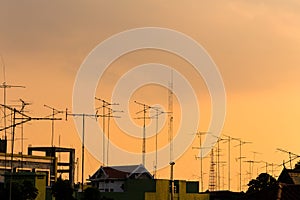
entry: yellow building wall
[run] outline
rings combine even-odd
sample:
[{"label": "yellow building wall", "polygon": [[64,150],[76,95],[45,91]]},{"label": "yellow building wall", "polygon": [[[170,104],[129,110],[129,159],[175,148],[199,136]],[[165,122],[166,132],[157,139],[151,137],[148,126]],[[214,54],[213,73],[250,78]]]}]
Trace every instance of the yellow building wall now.
[{"label": "yellow building wall", "polygon": [[[145,195],[145,200],[168,200],[170,199],[169,186],[169,180],[156,180],[156,192],[146,192]],[[186,182],[184,181],[179,181],[179,189],[178,193],[174,194],[174,199],[179,200],[209,200],[209,195],[207,194],[190,193],[186,193]]]},{"label": "yellow building wall", "polygon": [[146,192],[145,195],[145,200],[153,200],[166,199],[166,200],[170,198],[169,195],[169,180],[156,180],[156,192]]},{"label": "yellow building wall", "polygon": [[35,186],[38,190],[38,195],[36,199],[37,200],[45,200],[46,198],[46,176],[43,174],[41,174],[37,173],[36,175],[35,182]]}]

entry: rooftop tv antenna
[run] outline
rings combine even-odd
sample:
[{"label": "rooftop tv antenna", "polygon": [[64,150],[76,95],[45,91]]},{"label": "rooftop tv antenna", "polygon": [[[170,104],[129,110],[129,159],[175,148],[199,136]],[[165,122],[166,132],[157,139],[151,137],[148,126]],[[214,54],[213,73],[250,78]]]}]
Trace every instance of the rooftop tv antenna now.
[{"label": "rooftop tv antenna", "polygon": [[93,114],[79,113],[72,113],[68,112],[68,110],[66,107],[65,115],[67,121],[69,115],[70,116],[76,117],[77,116],[82,118],[82,153],[81,151],[82,155],[81,163],[82,167],[81,188],[83,192],[84,180],[84,157],[85,143],[84,139],[85,133],[85,118],[88,117],[92,117],[96,119],[99,117],[104,117],[101,115],[96,114],[98,113]]},{"label": "rooftop tv antenna", "polygon": [[209,191],[215,191],[216,184],[215,179],[215,169],[214,154],[214,148],[212,148],[211,151],[211,159],[210,166],[209,181]]},{"label": "rooftop tv antenna", "polygon": [[219,190],[220,188],[221,182],[220,178],[221,180],[221,174],[220,165],[221,163],[225,163],[224,161],[220,161],[220,156],[221,156],[220,152],[221,152],[220,146],[220,142],[226,140],[224,139],[219,136],[212,135],[217,138],[216,154],[216,174],[217,178],[216,185],[216,189]]},{"label": "rooftop tv antenna", "polygon": [[146,117],[146,115],[147,111],[152,107],[146,104],[135,101],[133,101],[137,104],[143,106],[143,109],[137,112],[136,114],[138,114],[142,112],[143,113],[143,117],[138,117],[135,119],[143,119],[143,134],[142,151],[142,163],[145,167],[145,161],[146,145],[146,119],[150,119],[150,117]]},{"label": "rooftop tv antenna", "polygon": [[[6,89],[9,88],[25,88],[25,86],[13,85],[8,85],[6,82],[6,74],[5,63],[3,58],[1,54],[0,56],[2,65],[3,73],[3,82],[0,86],[3,90],[3,102],[4,108],[3,106],[4,120],[4,127],[8,126],[7,125],[6,120],[6,102],[7,94]],[[5,128],[4,130],[4,136],[6,140],[7,138],[7,132]]]},{"label": "rooftop tv antenna", "polygon": [[239,188],[241,192],[242,190],[242,159],[246,158],[242,156],[242,145],[248,144],[252,143],[250,142],[242,141],[241,139],[237,138],[232,138],[235,140],[239,141],[239,144],[234,147],[240,146],[238,147],[240,147],[239,150],[239,154],[240,154],[238,158],[236,159],[239,159],[240,168],[239,177]]},{"label": "rooftop tv antenna", "polygon": [[[12,123],[11,125],[0,129],[0,131],[6,130],[7,129],[12,128],[12,135],[11,154],[11,169],[10,186],[10,190],[9,199],[11,200],[12,194],[12,179],[13,167],[14,147],[15,127],[24,123],[28,122],[32,120],[61,120],[61,118],[45,118],[35,117],[31,117],[16,109],[2,104],[0,104],[0,106],[1,106],[10,110],[13,112]],[[22,117],[16,117],[17,114],[21,116]],[[18,120],[20,120],[19,122],[15,122]]]},{"label": "rooftop tv antenna", "polygon": [[[102,152],[103,156],[103,165],[105,165],[105,162],[108,167],[108,163],[109,147],[109,135],[110,123],[110,119],[111,117],[115,117],[117,116],[113,116],[112,113],[117,112],[124,112],[122,111],[117,111],[110,108],[109,106],[118,105],[120,104],[116,103],[111,103],[105,100],[95,97],[95,99],[101,102],[102,102],[102,106],[101,106],[95,109],[97,110],[102,108],[102,118],[103,128],[102,126],[103,134],[103,148]],[[108,118],[108,122],[107,127],[108,128],[107,133],[108,140],[107,143],[107,150],[106,152],[105,145],[105,118]],[[106,155],[106,163],[105,160],[105,153]],[[106,111],[107,109],[107,113]]]},{"label": "rooftop tv antenna", "polygon": [[199,140],[199,147],[192,147],[192,149],[199,149],[200,151],[200,156],[195,158],[199,158],[200,160],[200,177],[201,191],[199,192],[203,192],[203,185],[204,187],[203,180],[203,153],[202,149],[206,147],[202,147],[202,135],[205,135],[209,133],[210,132],[202,132],[200,131],[195,134],[198,136]]},{"label": "rooftop tv antenna", "polygon": [[[59,110],[54,108],[54,107],[49,106],[45,104],[44,103],[44,107],[48,108],[52,110],[52,114],[46,117],[52,116],[53,119],[55,115],[62,113],[64,113],[64,111]],[[51,135],[51,146],[54,147],[54,134],[55,130],[54,125],[54,120],[52,120]]]},{"label": "rooftop tv antenna", "polygon": [[230,186],[231,178],[231,170],[230,172],[231,168],[230,164],[231,162],[231,150],[230,152],[231,148],[231,140],[233,140],[233,137],[226,135],[222,135],[225,137],[227,137],[227,139],[223,139],[227,141],[225,142],[228,142],[228,188],[229,192],[230,190],[231,184]]},{"label": "rooftop tv antenna", "polygon": [[156,126],[155,141],[155,158],[154,173],[154,177],[156,178],[157,169],[158,163],[158,121],[159,115],[165,114],[169,112],[167,112],[161,111],[161,109],[157,107],[152,107],[150,108],[156,111],[156,112],[157,113],[149,118],[154,118],[155,116],[156,122]]},{"label": "rooftop tv antenna", "polygon": [[276,149],[276,150],[289,154],[289,161],[285,162],[283,160],[283,165],[287,164],[285,163],[290,163],[290,167],[292,170],[292,161],[300,157],[300,156],[296,154],[286,150],[279,148]]},{"label": "rooftop tv antenna", "polygon": [[169,126],[168,131],[170,147],[170,163],[174,162],[173,161],[173,119],[174,121],[173,116],[173,69],[171,69],[171,81],[169,82],[168,99],[168,110]]},{"label": "rooftop tv antenna", "polygon": [[[24,127],[23,125],[25,124],[21,124],[21,154],[22,152],[21,160],[22,160],[21,164],[21,168],[23,168],[23,154],[24,148],[23,150],[24,144]],[[30,105],[32,104],[28,102],[26,102],[22,99],[21,98],[19,99],[22,105],[21,106],[20,112],[24,113],[25,111],[25,106]]]}]

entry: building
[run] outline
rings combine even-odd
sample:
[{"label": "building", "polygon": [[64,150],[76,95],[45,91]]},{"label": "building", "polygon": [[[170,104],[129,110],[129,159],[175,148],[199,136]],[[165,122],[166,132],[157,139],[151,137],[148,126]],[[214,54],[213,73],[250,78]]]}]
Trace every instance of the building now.
[{"label": "building", "polygon": [[142,165],[130,165],[126,166],[108,166],[106,167],[102,166],[89,178],[89,182],[90,180],[92,186],[97,188],[102,192],[124,192],[124,189],[126,180],[130,179],[139,180],[145,180],[143,179],[149,180],[153,179],[153,177],[147,169]]},{"label": "building", "polygon": [[[170,180],[154,179],[148,170],[142,165],[130,165],[128,166],[114,166],[100,167],[89,179],[91,186],[99,189],[101,193],[101,198],[106,199],[122,200],[126,199],[135,200],[147,200],[170,199],[171,193],[170,186],[172,185]],[[197,200],[210,200],[210,194],[206,193],[200,194],[198,193],[199,189],[199,182],[195,181],[174,180],[174,199],[181,200],[188,200],[192,199]]]},{"label": "building", "polygon": [[298,163],[297,162],[294,169],[288,169],[284,167],[281,173],[278,178],[278,182],[288,184],[295,184],[300,185],[300,164]]},{"label": "building", "polygon": [[[75,149],[71,148],[53,147],[28,147],[28,155],[24,155],[23,153],[15,154],[8,153],[4,152],[0,152],[0,185],[4,183],[4,176],[5,172],[12,172],[10,171],[19,172],[41,172],[46,174],[46,182],[47,186],[52,185],[56,181],[58,176],[62,174],[67,174],[69,179],[72,184],[74,183],[75,161]],[[68,159],[58,160],[58,154],[63,154],[67,155]],[[0,143],[5,145],[2,139]],[[40,155],[42,153],[45,155]],[[6,151],[6,149],[3,150]]]}]

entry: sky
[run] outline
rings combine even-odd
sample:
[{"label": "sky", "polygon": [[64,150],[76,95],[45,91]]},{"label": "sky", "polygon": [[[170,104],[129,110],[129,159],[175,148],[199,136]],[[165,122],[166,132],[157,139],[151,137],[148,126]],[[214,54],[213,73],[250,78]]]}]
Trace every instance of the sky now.
[{"label": "sky", "polygon": [[[222,133],[251,143],[243,146],[244,161],[249,160],[266,161],[277,165],[289,159],[287,154],[275,150],[281,148],[298,154],[300,107],[299,82],[300,66],[300,3],[295,0],[279,1],[281,0],[251,1],[240,0],[184,1],[126,1],[66,1],[8,1],[2,0],[0,8],[0,53],[3,59],[0,76],[1,81],[13,85],[25,85],[25,89],[16,88],[8,89],[7,103],[13,105],[20,98],[33,104],[26,108],[32,116],[46,116],[51,114],[51,110],[44,107],[45,104],[61,110],[72,109],[72,96],[77,73],[90,52],[103,41],[118,33],[135,28],[152,27],[168,28],[183,33],[197,42],[206,50],[217,66],[224,83],[226,94],[226,115]],[[183,59],[166,52],[148,49],[129,53],[118,58],[109,67],[99,82],[96,92],[97,97],[111,100],[114,85],[130,68],[147,63],[159,63],[171,66],[187,78],[196,92],[201,114],[198,130],[186,130],[187,134],[208,130],[211,113],[210,97],[201,75],[197,75],[190,64]],[[168,109],[168,90],[164,87],[153,84],[138,88],[130,98],[129,112],[119,113],[120,119],[131,116],[133,122],[142,129],[142,121],[134,119],[141,107],[131,102],[135,100],[151,105],[159,104]],[[183,155],[175,161],[175,179],[197,180],[199,176],[199,163],[194,156],[199,153],[191,147],[199,146],[199,142],[195,134],[195,139]],[[33,121],[24,125],[24,146],[51,145],[51,121],[37,122]],[[59,145],[76,148],[77,155],[80,159],[80,140],[74,122],[70,119],[55,122],[55,145]],[[122,149],[131,152],[139,152],[141,141],[127,135],[115,125],[115,119],[111,119],[111,141]],[[237,142],[232,140],[232,190],[238,189],[238,163],[235,158],[239,157]],[[90,175],[102,165],[91,153],[87,151],[85,174]],[[177,96],[174,101],[174,132],[179,128],[181,112]],[[167,123],[164,119],[163,128],[159,136],[159,147],[163,147],[167,142]],[[226,143],[221,142],[221,160],[227,162],[228,149]],[[158,171],[158,178],[169,178],[169,167],[164,167]],[[265,170],[264,163],[257,163],[252,173],[253,178],[257,173]],[[210,159],[205,159],[205,188],[208,184],[209,166]],[[154,151],[154,137],[150,137],[147,141],[149,145],[147,151]],[[225,163],[223,188],[227,188],[227,167],[229,163]],[[121,161],[111,164],[126,164],[126,159],[113,155]],[[243,162],[243,174],[247,173],[248,163]],[[153,171],[153,161],[148,161],[148,170]],[[174,89],[182,89],[174,80]],[[273,175],[279,175],[280,167],[275,170]],[[120,107],[124,104],[123,99],[119,99]],[[16,152],[20,150],[20,145],[16,145]],[[5,77],[2,71],[5,64]],[[165,77],[168,85],[169,77]],[[95,101],[96,107],[101,105]],[[101,128],[101,118],[98,124]],[[253,151],[261,153],[255,155]]]}]

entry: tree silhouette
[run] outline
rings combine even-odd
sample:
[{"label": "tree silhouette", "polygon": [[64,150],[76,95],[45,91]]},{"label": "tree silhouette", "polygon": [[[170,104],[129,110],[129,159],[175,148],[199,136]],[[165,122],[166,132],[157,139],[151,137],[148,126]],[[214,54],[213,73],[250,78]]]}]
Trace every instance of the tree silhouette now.
[{"label": "tree silhouette", "polygon": [[[22,182],[13,182],[12,184],[12,188],[11,199],[14,200],[35,200],[38,194],[38,190],[33,184],[31,181],[26,181],[26,180]],[[9,191],[10,188],[8,184],[4,192],[4,199],[7,200],[9,199],[10,192]]]},{"label": "tree silhouette", "polygon": [[84,196],[83,200],[100,200],[100,192],[97,188],[89,187],[85,189],[84,192]]},{"label": "tree silhouette", "polygon": [[72,200],[74,199],[73,194],[73,189],[69,181],[70,180],[62,180],[61,178],[57,178],[59,179],[53,184],[52,189],[52,194],[55,198],[57,200]]},{"label": "tree silhouette", "polygon": [[275,178],[270,175],[266,173],[262,173],[255,179],[253,179],[247,184],[249,187],[247,191],[247,193],[251,193],[256,192],[267,189],[269,189],[273,188],[277,186],[277,182]]}]

